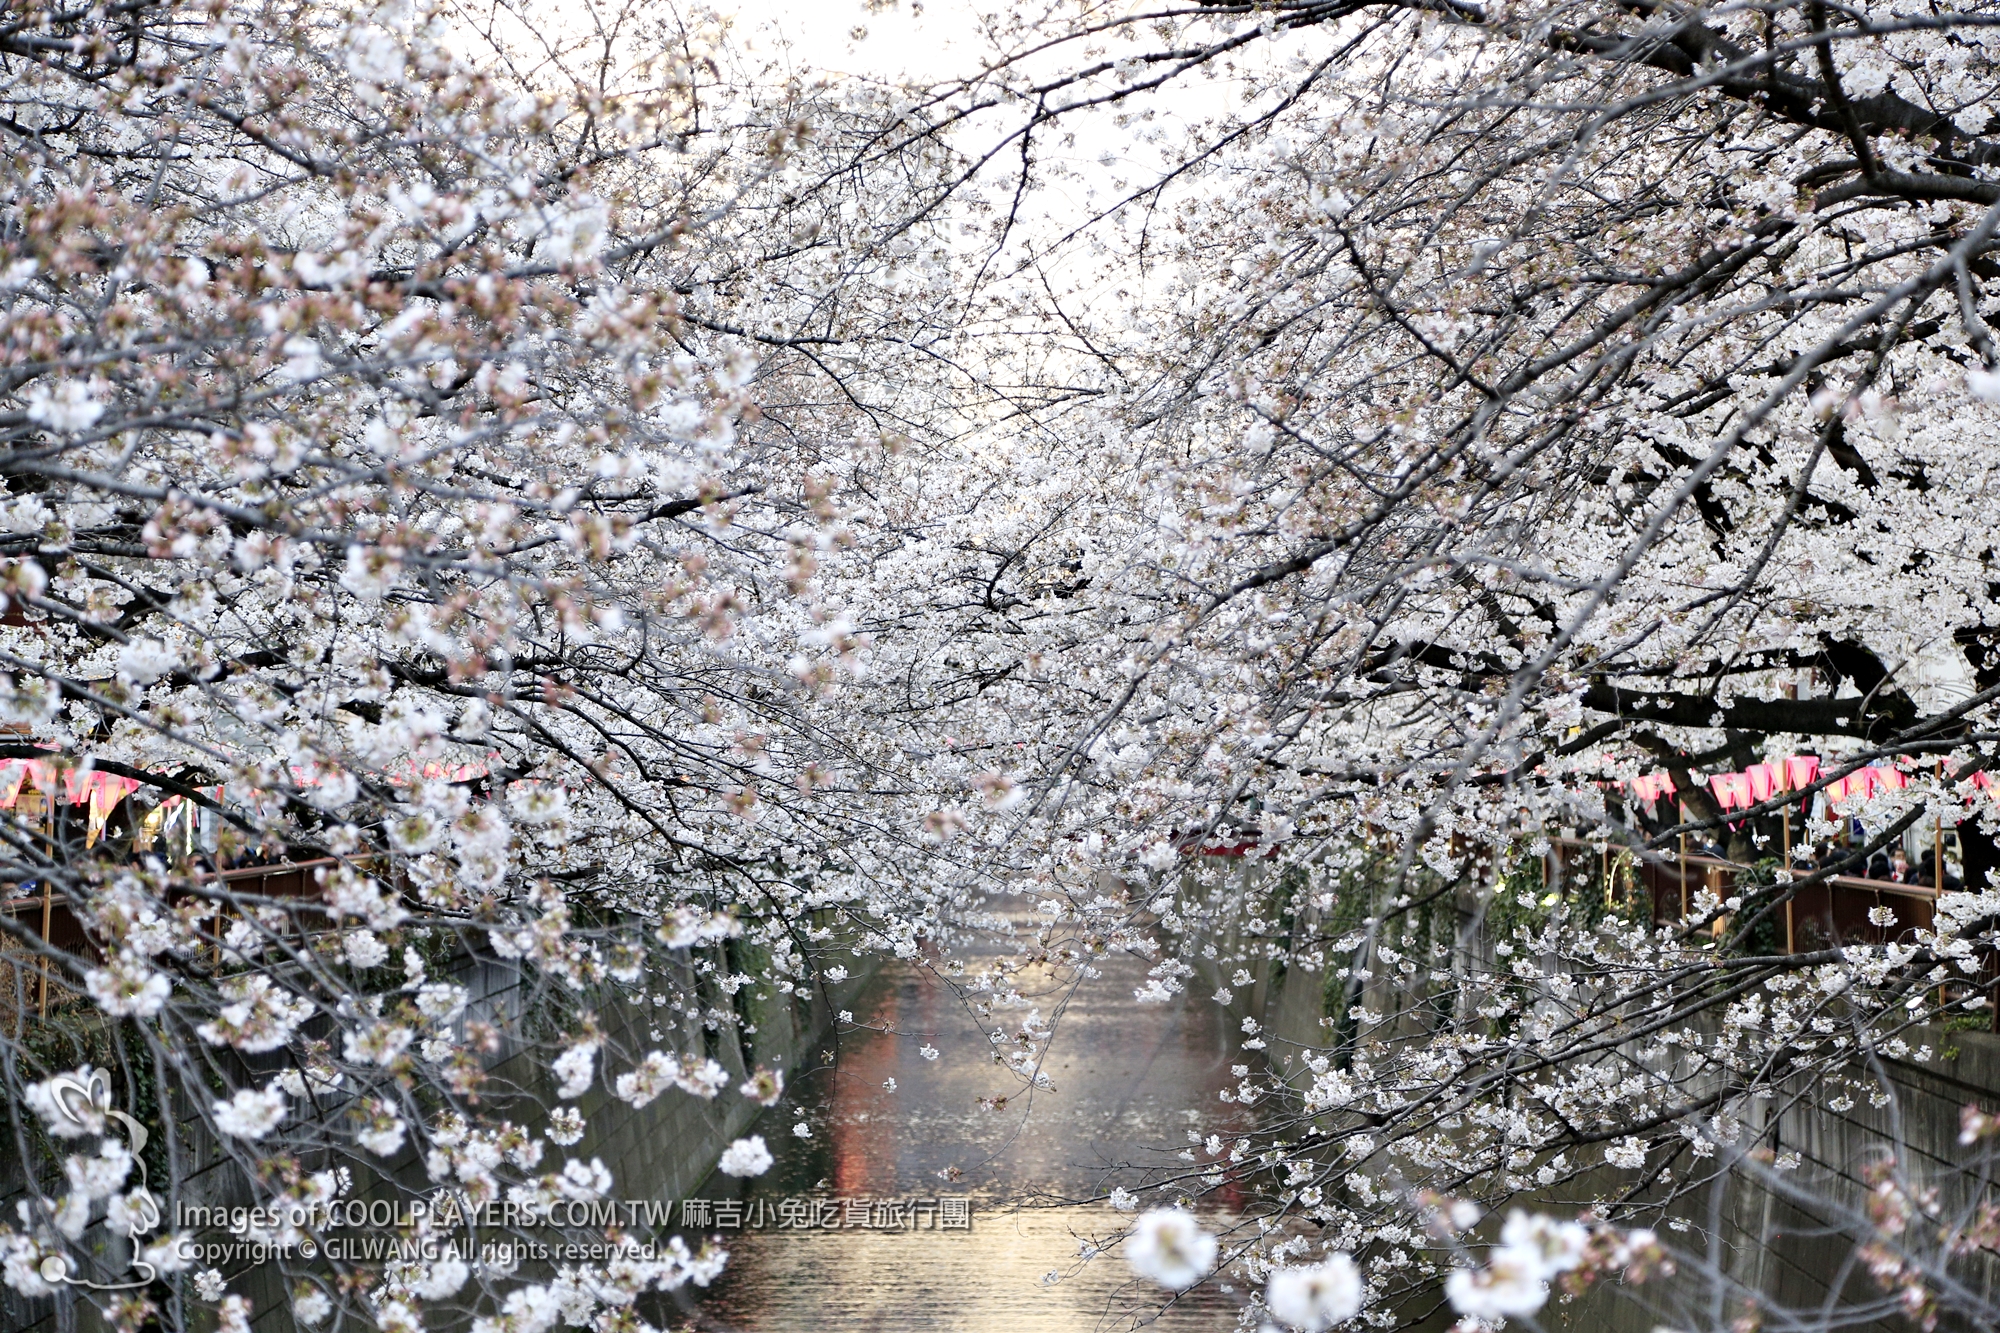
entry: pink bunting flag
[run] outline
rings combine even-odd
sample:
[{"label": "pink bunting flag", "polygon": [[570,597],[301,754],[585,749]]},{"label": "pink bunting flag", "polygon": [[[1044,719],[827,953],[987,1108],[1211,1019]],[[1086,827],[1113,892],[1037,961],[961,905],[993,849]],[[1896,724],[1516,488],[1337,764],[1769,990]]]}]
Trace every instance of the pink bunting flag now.
[{"label": "pink bunting flag", "polygon": [[1726,811],[1749,805],[1749,784],[1745,775],[1734,773],[1712,775],[1708,780],[1721,807]]},{"label": "pink bunting flag", "polygon": [[133,779],[108,773],[92,773],[88,785],[89,808],[88,812],[86,845],[93,845],[101,835],[113,810],[141,784]]},{"label": "pink bunting flag", "polygon": [[1774,765],[1767,763],[1754,764],[1746,771],[1751,797],[1754,802],[1762,802],[1768,800],[1777,788],[1779,775]]},{"label": "pink bunting flag", "polygon": [[95,773],[90,796],[92,817],[105,818],[136,789],[142,784],[135,779],[108,773]]},{"label": "pink bunting flag", "polygon": [[47,762],[39,760],[26,760],[25,764],[28,780],[37,790],[52,801],[59,794],[55,790],[57,785],[56,772]]},{"label": "pink bunting flag", "polygon": [[1872,766],[1862,766],[1841,779],[1829,783],[1825,789],[1828,800],[1866,799],[1873,795],[1878,787],[1884,785],[1882,770]]},{"label": "pink bunting flag", "polygon": [[28,775],[28,769],[25,761],[17,760],[7,760],[0,767],[0,808],[13,808],[17,801],[21,790]]},{"label": "pink bunting flag", "polygon": [[1657,773],[1651,776],[1649,783],[1652,799],[1659,800],[1674,794],[1675,789],[1671,776],[1665,773]]}]

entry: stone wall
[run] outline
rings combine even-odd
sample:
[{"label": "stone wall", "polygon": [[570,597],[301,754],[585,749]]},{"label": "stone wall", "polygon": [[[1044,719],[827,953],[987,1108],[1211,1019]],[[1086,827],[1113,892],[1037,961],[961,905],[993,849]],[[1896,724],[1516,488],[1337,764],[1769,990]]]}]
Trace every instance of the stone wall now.
[{"label": "stone wall", "polygon": [[[744,972],[767,984],[776,977],[764,950],[734,940],[686,958],[672,981],[681,994],[699,994],[703,1005],[734,1017],[701,1030],[700,1053],[713,1057],[731,1074],[724,1093],[708,1101],[672,1088],[640,1110],[609,1096],[607,1086],[630,1057],[654,1048],[688,1052],[692,1041],[684,1030],[652,1040],[653,1018],[637,1004],[598,1002],[594,1015],[609,1039],[592,1088],[578,1104],[589,1121],[583,1141],[543,1159],[557,1166],[564,1157],[600,1158],[615,1178],[617,1198],[675,1203],[698,1191],[728,1143],[744,1134],[765,1108],[735,1090],[760,1065],[792,1073],[829,1029],[834,1011],[849,1006],[880,964],[857,958],[853,977],[825,991],[759,996],[754,985],[727,996],[714,980],[716,973]],[[581,1021],[582,1000],[553,993],[529,994],[513,969],[490,963],[459,970],[453,978],[472,992],[468,1018],[517,1016],[526,1009],[555,1036],[567,1016]],[[239,1178],[188,1115],[175,1115],[180,1153],[203,1164],[183,1175],[178,1199],[162,1199],[171,1218],[173,1204],[229,1207],[245,1203],[233,1186]],[[0,1328],[9,1332],[92,1333],[101,1326],[90,1306],[69,1294],[29,1302],[0,1285]],[[495,1054],[488,1083],[495,1089],[514,1088],[522,1106],[554,1102],[542,1057],[519,1044]],[[293,1328],[282,1275],[268,1265],[232,1277],[231,1289],[251,1299],[257,1329],[288,1333]],[[12,1152],[0,1155],[0,1206],[10,1223],[25,1186]],[[412,1152],[392,1172],[403,1191],[424,1190],[428,1183]]]}]

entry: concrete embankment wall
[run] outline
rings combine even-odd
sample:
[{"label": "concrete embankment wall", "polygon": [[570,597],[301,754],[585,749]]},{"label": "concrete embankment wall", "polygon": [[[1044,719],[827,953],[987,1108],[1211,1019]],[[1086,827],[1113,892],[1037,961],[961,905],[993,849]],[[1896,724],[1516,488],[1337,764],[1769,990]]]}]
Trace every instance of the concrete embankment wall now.
[{"label": "concrete embankment wall", "polygon": [[[1990,1109],[2000,1100],[2000,1038],[1983,1031],[1949,1032],[1925,1026],[1908,1034],[1913,1045],[1929,1044],[1937,1055],[1929,1061],[1882,1060],[1886,1085],[1862,1068],[1855,1077],[1878,1091],[1852,1093],[1855,1105],[1841,1114],[1802,1104],[1779,1112],[1775,1138],[1778,1149],[1801,1155],[1795,1182],[1833,1204],[1861,1209],[1868,1187],[1864,1173],[1893,1155],[1901,1176],[1918,1188],[1936,1188],[1942,1217],[1974,1204],[1982,1182],[1964,1169],[1975,1152],[1959,1143],[1961,1109],[1974,1102]],[[1719,1212],[1730,1271],[1735,1280],[1792,1308],[1817,1307],[1853,1256],[1852,1243],[1832,1233],[1839,1220],[1826,1205],[1802,1206],[1750,1182],[1736,1182]],[[2000,1269],[1985,1255],[1954,1265],[1956,1273],[1993,1308],[2000,1293]],[[1857,1265],[1848,1277],[1847,1294],[1856,1301],[1880,1301],[1884,1291]],[[1649,1333],[1658,1323],[1626,1320],[1618,1326]]]},{"label": "concrete embankment wall", "polygon": [[[561,1046],[589,1008],[606,1040],[591,1090],[576,1103],[588,1118],[585,1137],[568,1149],[550,1145],[539,1170],[560,1169],[564,1158],[600,1159],[615,1178],[615,1199],[675,1204],[699,1190],[722,1153],[766,1109],[736,1090],[758,1065],[790,1073],[814,1058],[837,1010],[850,1004],[875,971],[873,960],[856,959],[853,976],[832,989],[780,994],[768,952],[739,940],[695,951],[676,965],[681,975],[656,979],[656,989],[699,998],[700,1017],[683,1020],[679,1031],[663,1031],[663,1014],[633,1001],[527,991],[517,970],[494,963],[460,969],[453,977],[473,994],[466,1018],[526,1018],[539,1041]],[[612,1080],[648,1049],[713,1057],[730,1073],[730,1083],[709,1101],[673,1088],[638,1110],[608,1094]],[[182,1159],[204,1163],[184,1176],[177,1198],[158,1190],[170,1223],[176,1207],[225,1208],[248,1204],[236,1185],[240,1178],[191,1117],[170,1107]],[[495,1053],[487,1069],[488,1106],[505,1105],[537,1135],[547,1132],[541,1108],[556,1105],[546,1066],[548,1049],[518,1044]],[[31,1301],[0,1285],[0,1330],[92,1333],[103,1326],[90,1306],[70,1293]],[[279,1264],[269,1262],[229,1271],[230,1290],[250,1298],[258,1330],[291,1331],[287,1278]],[[0,1163],[0,1207],[9,1223],[25,1190],[21,1163],[9,1152]],[[403,1198],[432,1187],[409,1149],[391,1171]],[[380,1182],[356,1190],[361,1199],[388,1198],[398,1190]],[[755,981],[729,994],[717,977],[746,974]],[[59,1175],[41,1180],[43,1191],[61,1193]]]},{"label": "concrete embankment wall", "polygon": [[[1666,1235],[1678,1247],[1704,1246],[1711,1231],[1729,1279],[1793,1309],[1818,1307],[1837,1281],[1853,1303],[1880,1300],[1882,1292],[1853,1259],[1854,1243],[1842,1237],[1837,1209],[1862,1206],[1869,1167],[1891,1154],[1917,1186],[1938,1186],[1943,1210],[1964,1207],[1980,1182],[1963,1169],[1971,1151],[1958,1143],[1962,1107],[2000,1105],[2000,1037],[1984,1032],[1918,1027],[1905,1034],[1911,1048],[1930,1046],[1930,1061],[1890,1060],[1852,1071],[1857,1082],[1878,1087],[1875,1097],[1860,1089],[1844,1113],[1825,1109],[1826,1096],[1808,1101],[1762,1103],[1753,1108],[1752,1121],[1776,1117],[1776,1149],[1800,1154],[1800,1166],[1784,1179],[1833,1204],[1802,1206],[1735,1175],[1718,1199],[1707,1191],[1673,1207],[1688,1229]],[[1231,879],[1243,906],[1232,916],[1200,923],[1217,948],[1215,958],[1200,958],[1189,986],[1204,998],[1219,987],[1231,990],[1231,1016],[1256,1021],[1275,1072],[1297,1074],[1299,1049],[1326,1050],[1343,1037],[1345,983],[1328,975],[1347,960],[1330,960],[1307,942],[1344,934],[1371,910],[1369,888],[1348,875],[1282,883],[1261,863],[1245,858],[1201,868]],[[1692,1283],[1653,1283],[1644,1291],[1599,1290],[1579,1302],[1550,1306],[1543,1324],[1612,1333],[1652,1333],[1659,1328],[1691,1327],[1709,1317],[1707,1311],[1679,1310],[1661,1298],[1686,1295]],[[2000,1266],[1983,1257],[1961,1262],[1959,1276],[2000,1309]],[[1447,894],[1419,949],[1456,931],[1472,906]],[[1376,976],[1361,999],[1364,1006],[1387,1011],[1384,975]],[[1606,1189],[1633,1187],[1629,1175],[1612,1182],[1607,1169]],[[1593,1182],[1565,1190],[1572,1199],[1584,1194]]]},{"label": "concrete embankment wall", "polygon": [[[732,997],[720,992],[711,976],[698,975],[690,965],[680,981],[685,993],[701,994],[706,1008],[734,1015],[735,1025],[701,1026],[700,1052],[717,1060],[731,1075],[724,1093],[709,1101],[673,1089],[637,1111],[607,1094],[607,1085],[622,1068],[607,1069],[580,1104],[589,1125],[583,1141],[561,1152],[573,1157],[601,1159],[617,1181],[620,1198],[678,1200],[690,1196],[710,1174],[726,1145],[744,1133],[765,1108],[736,1090],[759,1065],[788,1075],[813,1054],[812,1045],[827,1033],[834,1010],[849,1002],[868,974],[848,978],[830,997],[783,995],[769,989],[769,958],[737,957],[733,966],[759,979]],[[650,1039],[651,1016],[639,1008],[622,1006],[615,1015],[600,1015],[600,1022],[618,1025],[609,1046],[633,1054],[652,1049],[684,1049],[680,1041]],[[522,1071],[520,1076],[545,1078],[543,1071]],[[763,950],[743,949],[740,953],[761,955]]]}]

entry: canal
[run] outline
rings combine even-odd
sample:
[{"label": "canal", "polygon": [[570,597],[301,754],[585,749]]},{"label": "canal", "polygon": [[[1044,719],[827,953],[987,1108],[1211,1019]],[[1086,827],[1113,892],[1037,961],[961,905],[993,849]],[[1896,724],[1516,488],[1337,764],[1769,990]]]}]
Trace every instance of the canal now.
[{"label": "canal", "polygon": [[[682,1315],[694,1329],[772,1333],[923,1330],[1061,1333],[1128,1327],[1159,1312],[1160,1289],[1137,1283],[1116,1247],[1090,1257],[1127,1219],[1103,1202],[1079,1202],[1189,1166],[1177,1155],[1212,1133],[1228,1137],[1242,1113],[1216,1095],[1234,1082],[1219,1009],[1203,997],[1142,1005],[1132,993],[1146,978],[1143,960],[1113,957],[1063,1005],[1041,1068],[1053,1086],[1024,1097],[1020,1080],[996,1062],[990,1032],[1052,1017],[1065,996],[1055,977],[1031,972],[1012,979],[1022,998],[981,1018],[935,977],[909,963],[891,963],[855,1003],[835,1050],[830,1040],[754,1128],[777,1158],[767,1173],[743,1183],[717,1173],[696,1193],[708,1202],[710,1226],[686,1229],[721,1236],[731,1255],[726,1273]],[[1183,1330],[1232,1328],[1240,1294],[1208,1284],[1159,1315],[1154,1329]],[[1223,1193],[1203,1205],[1219,1221],[1235,1202]]]}]

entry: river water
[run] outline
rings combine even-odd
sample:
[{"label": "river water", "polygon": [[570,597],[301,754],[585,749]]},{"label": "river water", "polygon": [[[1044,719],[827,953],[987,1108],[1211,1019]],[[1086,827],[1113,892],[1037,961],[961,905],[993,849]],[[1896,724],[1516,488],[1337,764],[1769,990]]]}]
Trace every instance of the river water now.
[{"label": "river water", "polygon": [[[1080,987],[1060,1016],[1043,1067],[1055,1086],[1023,1100],[1020,1080],[993,1060],[992,1028],[1016,1029],[1037,1008],[1048,1018],[1062,994],[1037,994],[1033,974],[1015,980],[1026,1000],[980,1021],[945,985],[912,964],[891,963],[853,1005],[854,1028],[844,1026],[831,1061],[793,1076],[785,1098],[754,1126],[778,1159],[767,1173],[744,1183],[716,1173],[697,1194],[714,1202],[710,1226],[686,1230],[721,1236],[732,1256],[725,1275],[685,1313],[694,1329],[773,1333],[925,1330],[946,1333],[1063,1333],[1149,1325],[1162,1331],[1233,1328],[1241,1294],[1208,1284],[1161,1311],[1162,1290],[1136,1280],[1116,1247],[1086,1259],[1128,1220],[1103,1202],[1077,1202],[1187,1165],[1175,1156],[1196,1136],[1229,1135],[1243,1113],[1216,1095],[1234,1084],[1217,1005],[1183,996],[1170,1005],[1136,1003],[1132,992],[1144,979],[1144,961],[1114,957]],[[1225,1221],[1239,1201],[1220,1191],[1201,1206],[1212,1221]]]}]

